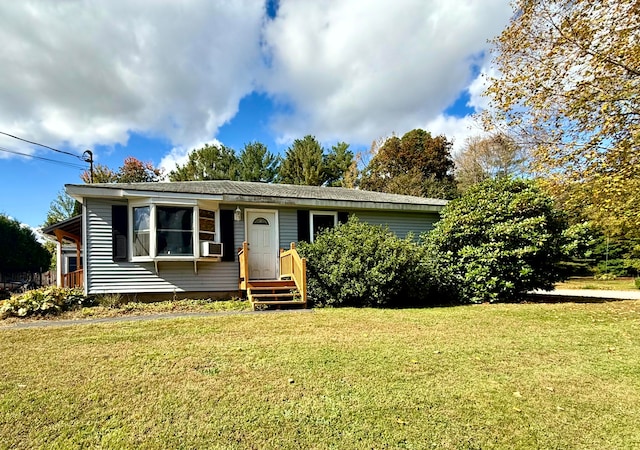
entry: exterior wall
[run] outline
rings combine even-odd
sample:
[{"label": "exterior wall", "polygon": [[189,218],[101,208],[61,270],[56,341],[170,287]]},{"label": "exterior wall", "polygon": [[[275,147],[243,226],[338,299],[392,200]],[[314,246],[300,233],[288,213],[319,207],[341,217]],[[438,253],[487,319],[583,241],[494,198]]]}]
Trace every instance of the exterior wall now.
[{"label": "exterior wall", "polygon": [[[197,263],[197,274],[193,261],[162,261],[158,263],[158,274],[154,263],[114,262],[112,252],[112,228],[111,205],[127,203],[96,199],[85,199],[86,221],[86,285],[88,294],[112,293],[131,294],[147,294],[203,292],[233,292],[238,290],[239,267],[236,249],[241,247],[245,237],[245,221],[234,222],[234,251],[235,257],[233,262],[201,261]],[[368,223],[388,226],[390,230],[400,237],[405,237],[410,231],[416,236],[431,229],[439,217],[437,213],[428,214],[378,211],[350,211],[361,220]],[[280,248],[288,249],[291,242],[298,242],[297,208],[279,208],[278,215]]]},{"label": "exterior wall", "polygon": [[405,238],[410,231],[416,239],[420,234],[430,231],[435,223],[440,219],[437,213],[428,214],[410,213],[397,213],[366,211],[357,211],[353,213],[362,221],[370,224],[387,226],[390,230],[400,238]]},{"label": "exterior wall", "polygon": [[281,209],[279,212],[279,246],[283,249],[289,249],[291,242],[297,242],[298,235],[297,216],[297,209]]},{"label": "exterior wall", "polygon": [[[390,230],[399,237],[404,238],[411,232],[417,238],[420,234],[430,231],[439,219],[439,214],[435,213],[406,213],[402,212],[366,211],[361,210],[357,211],[349,211],[349,213],[355,215],[362,221],[370,224],[387,226]],[[279,214],[280,234],[279,238],[280,242],[280,248],[288,249],[291,242],[297,242],[298,233],[297,222],[297,209],[280,209]]]},{"label": "exterior wall", "polygon": [[[239,268],[237,262],[198,262],[196,274],[194,268],[194,262],[185,262],[167,261],[158,263],[159,274],[155,272],[155,264],[149,263],[114,262],[112,258],[112,236],[111,207],[113,202],[95,199],[86,199],[87,237],[86,247],[88,251],[86,264],[87,270],[86,277],[88,294],[111,293],[120,293],[124,294],[145,293],[220,292],[232,292],[238,290]],[[236,238],[244,234],[244,226],[237,221],[234,225],[234,234]],[[241,242],[233,242],[237,247]]]}]

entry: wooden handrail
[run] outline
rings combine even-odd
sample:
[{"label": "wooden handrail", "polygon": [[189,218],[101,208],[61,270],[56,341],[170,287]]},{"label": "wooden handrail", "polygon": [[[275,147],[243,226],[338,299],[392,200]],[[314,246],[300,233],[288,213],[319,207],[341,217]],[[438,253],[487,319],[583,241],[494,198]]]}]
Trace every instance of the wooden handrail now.
[{"label": "wooden handrail", "polygon": [[280,278],[289,277],[294,281],[302,297],[305,307],[307,303],[307,290],[306,267],[306,258],[301,258],[296,250],[295,243],[291,242],[289,251],[281,250],[280,255]]},{"label": "wooden handrail", "polygon": [[248,256],[248,250],[249,252],[248,243],[244,241],[241,248],[238,251],[238,256],[240,269],[239,282],[239,290],[246,290],[249,279]]}]

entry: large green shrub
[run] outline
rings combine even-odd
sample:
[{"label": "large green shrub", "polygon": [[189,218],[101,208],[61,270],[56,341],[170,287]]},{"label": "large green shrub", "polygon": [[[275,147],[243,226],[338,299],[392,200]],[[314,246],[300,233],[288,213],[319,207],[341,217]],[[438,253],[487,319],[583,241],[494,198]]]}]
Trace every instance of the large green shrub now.
[{"label": "large green shrub", "polygon": [[307,258],[308,293],[311,303],[316,306],[394,307],[425,305],[431,303],[438,303],[442,300],[431,295],[434,291],[433,275],[422,261],[422,248],[409,237],[401,240],[386,228],[363,223],[353,216],[347,222],[320,234],[313,243],[300,243],[298,249],[301,255]]},{"label": "large green shrub", "polygon": [[13,296],[9,299],[0,301],[0,319],[4,319],[11,316],[18,317],[25,317],[37,315],[54,315],[60,312],[82,306],[87,306],[92,303],[91,299],[84,296],[81,289],[72,289],[52,287],[47,287],[28,291],[19,295]]},{"label": "large green shrub", "polygon": [[504,178],[495,180],[488,180],[472,187],[460,198],[449,203],[442,212],[442,217],[432,232],[425,237],[428,254],[434,266],[456,281],[452,284],[462,302],[485,302],[514,301],[520,299],[522,294],[532,289],[551,289],[554,283],[562,278],[558,263],[566,256],[567,240],[565,233],[567,225],[564,215],[554,207],[552,199],[537,188],[533,182]]}]

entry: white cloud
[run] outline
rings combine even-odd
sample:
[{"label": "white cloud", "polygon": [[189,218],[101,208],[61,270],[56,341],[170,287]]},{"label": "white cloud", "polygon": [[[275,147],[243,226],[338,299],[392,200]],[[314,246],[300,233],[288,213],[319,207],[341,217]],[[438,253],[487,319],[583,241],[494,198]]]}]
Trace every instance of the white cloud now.
[{"label": "white cloud", "polygon": [[487,40],[495,35],[504,27],[511,13],[508,3],[503,0],[472,1],[418,0],[399,0],[392,3],[384,0],[361,1],[357,0],[301,2],[282,0],[277,18],[267,24],[265,30],[265,47],[269,54],[271,66],[264,82],[265,89],[293,105],[294,113],[274,118],[273,124],[283,141],[312,132],[322,140],[342,139],[351,142],[366,143],[377,137],[395,132],[401,134],[436,118],[470,82],[471,67],[488,47]]},{"label": "white cloud", "polygon": [[482,128],[478,125],[472,116],[458,117],[449,116],[444,114],[440,114],[432,120],[427,123],[423,128],[430,131],[434,135],[444,134],[448,138],[453,140],[453,146],[452,153],[455,154],[461,150],[464,146],[467,138],[484,134]]},{"label": "white cloud", "polygon": [[67,144],[81,151],[99,145],[126,144],[131,132],[167,139],[174,147],[159,164],[168,170],[186,161],[187,151],[215,138],[220,127],[236,115],[240,99],[256,89],[286,104],[293,113],[269,118],[279,143],[313,133],[323,142],[342,140],[367,146],[373,139],[427,125],[428,131],[454,133],[458,143],[468,120],[444,116],[441,112],[455,100],[463,89],[469,87],[472,107],[481,108],[476,80],[470,85],[473,65],[482,63],[482,57],[488,46],[486,40],[500,32],[512,14],[507,0],[394,0],[319,0],[309,1],[281,0],[275,20],[266,20],[264,0],[186,0],[180,1],[112,0],[105,2],[35,0],[28,2],[3,1],[0,5],[0,60],[4,68],[0,73],[0,128],[57,147]]},{"label": "white cloud", "polygon": [[68,143],[79,148],[97,144],[126,144],[129,132],[134,131],[166,137],[178,146],[191,141],[210,139],[219,127],[235,115],[240,99],[253,89],[254,74],[260,67],[260,36],[264,7],[261,0],[208,1],[204,0],[150,2],[143,0],[111,0],[107,2],[89,2],[77,0],[55,1],[42,0],[26,2],[2,2],[0,9],[0,59],[4,68],[0,73],[0,129],[19,130],[31,139],[57,145]]}]

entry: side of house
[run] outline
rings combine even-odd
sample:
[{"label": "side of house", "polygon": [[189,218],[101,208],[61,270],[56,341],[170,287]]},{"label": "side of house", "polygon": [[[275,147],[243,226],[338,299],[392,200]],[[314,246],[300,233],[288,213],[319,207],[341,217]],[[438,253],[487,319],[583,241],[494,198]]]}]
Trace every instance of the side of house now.
[{"label": "side of house", "polygon": [[322,229],[332,227],[353,215],[368,223],[386,225],[399,236],[429,231],[437,219],[445,201],[345,189],[223,181],[205,182],[117,184],[107,185],[67,185],[67,192],[83,204],[82,227],[83,277],[85,290],[88,294],[117,293],[143,296],[160,294],[195,297],[208,297],[238,292],[239,269],[237,252],[245,240],[249,245],[249,277],[257,280],[278,278],[279,248],[288,248],[291,242],[310,241]]}]

